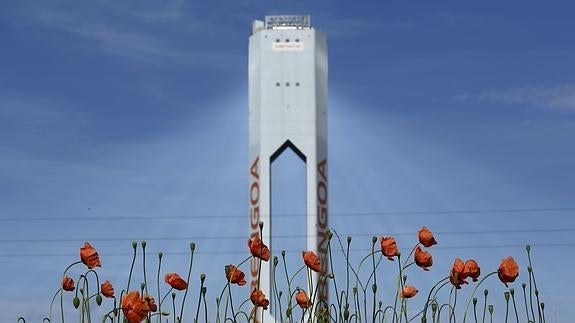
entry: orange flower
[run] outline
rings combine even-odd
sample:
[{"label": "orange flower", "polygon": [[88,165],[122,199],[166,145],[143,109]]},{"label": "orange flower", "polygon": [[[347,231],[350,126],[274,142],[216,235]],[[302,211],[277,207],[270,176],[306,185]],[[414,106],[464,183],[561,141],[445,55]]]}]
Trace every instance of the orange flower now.
[{"label": "orange flower", "polygon": [[254,237],[256,238],[250,239],[247,242],[248,246],[253,256],[262,259],[260,260],[268,261],[270,258],[270,251],[267,246],[263,243],[259,237]]},{"label": "orange flower", "polygon": [[407,286],[404,286],[401,293],[401,297],[404,298],[411,298],[415,296],[418,292],[418,290],[413,286],[405,285]]},{"label": "orange flower", "polygon": [[72,291],[75,289],[74,282],[72,278],[68,276],[65,276],[62,281],[62,289],[66,291]]},{"label": "orange flower", "polygon": [[501,261],[498,271],[498,275],[501,282],[503,282],[507,287],[507,284],[515,281],[519,274],[519,269],[518,265],[514,259],[510,256]]},{"label": "orange flower", "polygon": [[296,295],[296,301],[299,306],[303,309],[307,309],[310,307],[311,303],[309,299],[309,298],[304,290],[298,290],[298,292]]},{"label": "orange flower", "polygon": [[452,269],[450,273],[450,282],[458,289],[460,289],[462,284],[467,284],[466,278],[468,277],[467,273],[465,269],[465,264],[460,258],[456,258],[453,265]]},{"label": "orange flower", "polygon": [[101,283],[101,288],[100,290],[102,295],[108,298],[110,298],[114,297],[114,289],[112,285],[109,280],[106,280],[102,285]]},{"label": "orange flower", "polygon": [[398,255],[399,253],[395,239],[392,237],[381,237],[381,248],[382,254],[388,258],[388,260],[389,260],[393,261],[393,257]]},{"label": "orange flower", "polygon": [[176,273],[169,273],[165,275],[165,282],[171,286],[173,288],[177,290],[183,290],[187,289],[188,285],[188,283],[184,280]]},{"label": "orange flower", "polygon": [[242,286],[246,284],[245,275],[243,272],[233,265],[229,265],[225,266],[225,271],[227,280],[231,283],[234,284],[238,284],[236,285]]},{"label": "orange flower", "polygon": [[126,319],[127,319],[129,323],[139,323],[147,317],[150,310],[148,302],[139,296],[141,295],[136,291],[132,291],[122,297],[122,310]]},{"label": "orange flower", "polygon": [[418,235],[419,241],[424,247],[430,247],[436,244],[437,244],[432,232],[425,226],[424,226],[418,231]]},{"label": "orange flower", "polygon": [[478,281],[478,277],[480,276],[480,268],[475,260],[472,259],[468,259],[465,263],[465,273],[466,273],[468,277],[472,278],[474,282]]},{"label": "orange flower", "polygon": [[267,299],[262,291],[254,289],[251,294],[250,298],[252,302],[255,306],[263,307],[264,310],[267,310],[269,304],[269,300]]},{"label": "orange flower", "polygon": [[432,266],[433,262],[433,261],[432,257],[430,253],[426,251],[423,251],[418,245],[415,250],[414,256],[415,262],[419,267],[423,268],[423,270],[428,271],[430,271],[428,267]]},{"label": "orange flower", "polygon": [[95,248],[94,248],[87,242],[85,242],[83,247],[81,248],[80,249],[80,257],[82,262],[90,269],[97,267],[101,267],[99,256]]},{"label": "orange flower", "polygon": [[321,265],[319,257],[312,251],[302,251],[302,256],[307,267],[311,269],[312,271],[316,272],[320,272],[321,270]]},{"label": "orange flower", "polygon": [[153,297],[149,296],[145,296],[144,299],[147,304],[149,308],[149,311],[154,312],[158,311],[157,310],[157,305],[155,304],[155,300]]}]

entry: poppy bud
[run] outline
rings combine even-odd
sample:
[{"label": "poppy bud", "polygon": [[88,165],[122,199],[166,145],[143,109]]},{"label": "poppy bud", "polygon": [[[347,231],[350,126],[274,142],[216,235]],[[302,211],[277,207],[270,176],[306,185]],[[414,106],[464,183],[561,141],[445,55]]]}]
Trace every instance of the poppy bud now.
[{"label": "poppy bud", "polygon": [[77,308],[79,307],[80,303],[80,301],[78,297],[76,296],[75,298],[74,296],[73,303],[74,308],[78,309]]},{"label": "poppy bud", "polygon": [[292,311],[291,307],[289,308],[287,308],[286,311],[286,317],[289,317],[287,318],[291,317]]},{"label": "poppy bud", "polygon": [[204,282],[206,278],[206,274],[204,273],[203,272],[200,276],[201,282]]},{"label": "poppy bud", "polygon": [[372,289],[373,293],[376,293],[377,291],[377,284],[373,283],[375,284],[372,284]]},{"label": "poppy bud", "polygon": [[372,240],[371,238],[372,244],[375,244],[377,241],[377,237],[376,236],[372,236]]},{"label": "poppy bud", "polygon": [[102,296],[99,294],[98,293],[96,297],[95,301],[96,299],[96,303],[99,307],[101,305],[102,301]]},{"label": "poppy bud", "polygon": [[353,237],[349,236],[347,238],[347,243],[350,244],[352,240],[352,238]]},{"label": "poppy bud", "polygon": [[196,247],[195,243],[190,243],[190,248],[191,252],[194,252]]},{"label": "poppy bud", "polygon": [[510,293],[508,292],[504,292],[504,297],[506,301],[507,302],[508,302],[510,297]]},{"label": "poppy bud", "polygon": [[260,220],[259,225],[260,230],[263,229],[264,223],[265,222],[261,221]]},{"label": "poppy bud", "polygon": [[147,245],[146,241],[141,241],[141,245],[144,250],[146,247],[146,243]]},{"label": "poppy bud", "polygon": [[486,288],[484,291],[484,296],[487,296],[488,295],[488,291]]},{"label": "poppy bud", "polygon": [[161,260],[163,256],[163,253],[161,252],[158,253],[158,258]]},{"label": "poppy bud", "polygon": [[135,241],[133,241],[132,244],[133,249],[136,250],[138,243]]},{"label": "poppy bud", "polygon": [[331,239],[333,236],[333,232],[332,234],[331,230],[327,230],[327,234],[328,240],[332,240]]},{"label": "poppy bud", "polygon": [[435,313],[436,313],[438,308],[438,306],[436,302],[434,302],[431,304],[432,312]]},{"label": "poppy bud", "polygon": [[527,246],[526,244],[526,248],[525,246],[527,253],[529,253],[531,248],[529,244]]},{"label": "poppy bud", "polygon": [[492,316],[494,310],[494,306],[490,304],[488,307],[489,312]]}]

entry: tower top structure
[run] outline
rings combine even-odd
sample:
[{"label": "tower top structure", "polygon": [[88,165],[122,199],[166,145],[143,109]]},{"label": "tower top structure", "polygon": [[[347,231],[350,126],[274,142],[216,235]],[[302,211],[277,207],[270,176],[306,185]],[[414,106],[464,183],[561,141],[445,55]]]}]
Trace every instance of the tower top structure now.
[{"label": "tower top structure", "polygon": [[305,29],[311,29],[310,15],[269,15],[265,17],[265,27],[268,29],[282,29],[286,28]]}]

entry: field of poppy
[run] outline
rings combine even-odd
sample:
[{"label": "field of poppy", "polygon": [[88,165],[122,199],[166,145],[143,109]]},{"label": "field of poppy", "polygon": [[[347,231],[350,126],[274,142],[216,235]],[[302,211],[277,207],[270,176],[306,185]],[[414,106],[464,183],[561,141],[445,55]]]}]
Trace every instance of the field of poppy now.
[{"label": "field of poppy", "polygon": [[[145,258],[146,242],[132,242],[133,256],[126,286],[119,290],[119,283],[107,280],[101,283],[97,269],[102,266],[98,252],[88,241],[79,250],[80,260],[66,267],[62,275],[60,288],[53,297],[48,314],[43,322],[158,322],[263,322],[262,312],[269,310],[271,302],[278,308],[272,312],[277,322],[473,322],[499,321],[510,322],[545,322],[545,305],[540,299],[531,262],[531,247],[527,246],[527,274],[518,294],[512,285],[520,275],[520,267],[512,256],[502,259],[498,268],[484,275],[477,260],[455,258],[448,275],[440,279],[428,290],[422,292],[407,274],[408,268],[414,265],[422,269],[419,273],[427,273],[433,265],[432,247],[438,243],[431,231],[424,225],[417,233],[417,242],[405,258],[401,253],[393,236],[372,237],[371,251],[357,265],[350,263],[349,248],[352,238],[348,237],[346,250],[337,235],[328,230],[328,258],[322,259],[313,251],[302,251],[301,267],[287,282],[287,292],[274,287],[269,296],[257,287],[247,292],[245,275],[242,270],[252,259],[260,263],[272,261],[274,269],[285,260],[285,252],[279,256],[273,255],[264,241],[257,237],[247,240],[246,259],[235,264],[222,264],[225,286],[213,303],[206,299],[206,276],[202,273],[196,298],[187,301],[194,259],[195,244],[191,243],[189,269],[185,279],[177,273],[163,273],[161,267],[162,253],[158,254],[158,266],[154,281],[157,292],[153,293],[144,268],[143,281],[137,285],[132,284],[136,255],[140,245]],[[494,306],[488,298],[489,290],[484,289],[476,295],[487,279],[499,280],[505,302],[504,317],[494,318]],[[321,272],[323,261],[329,261],[329,271],[318,276],[327,280],[335,299],[327,304],[318,297],[319,281],[313,281],[313,272]],[[395,290],[378,290],[378,277],[384,262],[392,262],[397,265],[397,271],[392,279]],[[339,242],[344,256],[345,279],[335,278],[331,243],[335,236]],[[306,289],[291,285],[294,276],[304,274],[308,285]],[[463,302],[458,302],[458,291],[470,287]],[[184,317],[186,306],[195,306],[190,317]],[[394,295],[391,302],[383,302],[381,294]],[[361,270],[362,265],[370,263],[370,270]],[[161,294],[161,284],[170,289]],[[19,317],[16,322],[26,322],[25,317]],[[250,295],[243,300],[240,295]],[[419,303],[411,302],[420,297]],[[260,234],[264,226],[260,222]],[[102,302],[107,299],[108,308]]]}]

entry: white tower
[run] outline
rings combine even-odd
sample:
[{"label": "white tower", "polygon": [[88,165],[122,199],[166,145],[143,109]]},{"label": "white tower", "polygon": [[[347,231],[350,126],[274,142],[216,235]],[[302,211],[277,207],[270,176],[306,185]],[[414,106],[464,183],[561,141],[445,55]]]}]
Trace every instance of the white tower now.
[{"label": "white tower", "polygon": [[[251,238],[259,235],[259,222],[263,220],[264,226],[262,240],[267,244],[271,242],[270,230],[273,219],[271,212],[271,164],[285,149],[290,148],[306,163],[306,171],[307,249],[314,251],[321,257],[323,274],[316,274],[313,282],[320,282],[315,303],[327,302],[328,292],[327,283],[324,276],[327,271],[327,254],[328,204],[327,175],[327,47],[325,35],[310,26],[310,16],[265,16],[265,22],[257,20],[253,22],[252,33],[249,39],[249,125],[250,187],[249,192]],[[271,262],[262,264],[259,284],[258,280],[259,262],[253,258],[250,266],[251,290],[259,286],[268,298],[272,297],[270,285],[270,272]],[[264,314],[267,322],[274,321],[266,310]],[[280,257],[271,245],[272,255]]]}]

